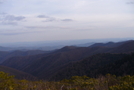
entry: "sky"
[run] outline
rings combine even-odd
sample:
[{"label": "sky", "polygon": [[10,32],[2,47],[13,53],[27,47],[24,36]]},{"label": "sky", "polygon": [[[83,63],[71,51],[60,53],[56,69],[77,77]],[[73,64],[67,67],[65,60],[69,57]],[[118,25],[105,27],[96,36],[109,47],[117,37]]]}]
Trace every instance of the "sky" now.
[{"label": "sky", "polygon": [[110,38],[123,38],[134,37],[134,0],[0,0],[0,42],[2,43],[19,42],[24,42],[45,41],[64,40],[68,40],[89,39]]}]

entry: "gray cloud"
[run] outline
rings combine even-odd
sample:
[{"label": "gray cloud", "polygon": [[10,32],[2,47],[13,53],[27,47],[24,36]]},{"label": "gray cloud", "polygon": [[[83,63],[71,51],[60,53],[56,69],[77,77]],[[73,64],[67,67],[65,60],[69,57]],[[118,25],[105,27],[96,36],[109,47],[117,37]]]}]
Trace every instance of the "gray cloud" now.
[{"label": "gray cloud", "polygon": [[9,15],[6,13],[0,13],[0,20],[7,21],[20,21],[26,18],[27,17],[21,16]]},{"label": "gray cloud", "polygon": [[43,18],[46,19],[41,22],[50,22],[57,21],[56,18],[44,15],[40,15],[36,16],[39,18]]},{"label": "gray cloud", "polygon": [[10,30],[12,31],[9,30],[5,32],[0,32],[0,35],[16,35],[25,34],[32,33],[43,32],[41,31],[24,31],[20,30],[20,32],[17,32],[13,30],[14,31]]},{"label": "gray cloud", "polygon": [[74,29],[74,31],[90,31],[95,29]]},{"label": "gray cloud", "polygon": [[0,24],[3,25],[18,25],[17,22],[1,22]]},{"label": "gray cloud", "polygon": [[67,22],[74,21],[71,19],[61,19],[63,20],[59,19],[56,19],[56,18],[44,15],[39,15],[36,17],[41,18],[42,18],[46,19],[41,22],[49,22],[58,21],[62,21]]},{"label": "gray cloud", "polygon": [[15,32],[13,33],[0,33],[0,35],[17,35],[30,33],[36,33],[34,32]]},{"label": "gray cloud", "polygon": [[55,26],[43,26],[45,27],[41,26],[27,26],[24,28],[33,29],[70,29],[67,27]]},{"label": "gray cloud", "polygon": [[5,1],[2,0],[0,0],[0,4],[1,4]]},{"label": "gray cloud", "polygon": [[26,18],[23,16],[19,16],[9,15],[6,13],[0,13],[0,24],[3,25],[18,25],[17,22],[22,20]]},{"label": "gray cloud", "polygon": [[22,32],[21,30],[17,31],[19,30],[7,29],[0,29],[0,35],[14,35],[23,34],[27,32],[25,31]]},{"label": "gray cloud", "polygon": [[55,28],[57,27],[51,26],[45,26],[47,27],[39,26],[26,26],[26,28],[33,29],[47,29],[51,28]]},{"label": "gray cloud", "polygon": [[134,4],[134,1],[130,1],[132,2],[128,2],[125,4]]},{"label": "gray cloud", "polygon": [[1,13],[0,14],[0,15],[4,15],[8,14],[3,12]]},{"label": "gray cloud", "polygon": [[42,29],[47,27],[34,26],[26,26],[26,28],[34,29],[41,28],[39,29],[43,28]]},{"label": "gray cloud", "polygon": [[54,18],[48,18],[48,19],[41,21],[44,22],[49,22],[58,21]]},{"label": "gray cloud", "polygon": [[43,15],[39,15],[36,17],[41,18],[51,18],[49,16]]},{"label": "gray cloud", "polygon": [[64,19],[62,20],[61,21],[69,22],[74,20],[71,19]]},{"label": "gray cloud", "polygon": [[26,18],[23,16],[17,16],[11,15],[7,15],[4,19],[4,20],[11,21],[20,21]]},{"label": "gray cloud", "polygon": [[25,33],[0,33],[0,35],[14,35],[23,34]]}]

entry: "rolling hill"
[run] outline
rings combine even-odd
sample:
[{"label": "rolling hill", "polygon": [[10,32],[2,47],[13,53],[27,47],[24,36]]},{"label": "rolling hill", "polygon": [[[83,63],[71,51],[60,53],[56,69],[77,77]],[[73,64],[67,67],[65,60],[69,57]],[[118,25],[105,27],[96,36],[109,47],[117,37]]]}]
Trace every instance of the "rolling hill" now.
[{"label": "rolling hill", "polygon": [[37,78],[29,74],[15,69],[4,66],[1,66],[0,64],[0,71],[2,71],[9,74],[10,75],[14,75],[16,79],[22,79],[33,80],[37,80]]}]

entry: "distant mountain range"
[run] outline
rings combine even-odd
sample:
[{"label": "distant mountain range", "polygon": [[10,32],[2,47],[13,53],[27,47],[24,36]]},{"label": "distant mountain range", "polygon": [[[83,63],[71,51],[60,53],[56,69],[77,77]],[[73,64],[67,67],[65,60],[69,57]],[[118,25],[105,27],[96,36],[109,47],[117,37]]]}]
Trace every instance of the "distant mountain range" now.
[{"label": "distant mountain range", "polygon": [[[126,57],[133,57],[133,53],[132,55],[130,54],[134,52],[134,42],[133,40],[129,40],[129,41],[120,42],[114,43],[115,42],[101,43],[96,43],[88,47],[82,47],[70,46],[66,46],[62,48],[51,52],[39,51],[29,51],[25,52],[19,51],[21,52],[11,52],[8,54],[9,52],[1,52],[0,57],[3,62],[2,61],[1,65],[19,70],[30,74],[40,79],[49,80],[59,80],[63,79],[68,78],[74,75],[87,75],[91,77],[95,77],[98,75],[109,73],[115,74],[117,75],[130,74],[132,75],[133,73],[132,69],[128,72],[132,72],[132,73],[124,72],[117,74],[113,72],[112,71],[116,67],[116,63],[120,62],[119,61],[123,62],[118,66],[124,65],[124,63],[127,62],[125,58]],[[111,72],[108,72],[108,69],[103,69],[104,68],[109,68],[109,70],[111,70]],[[123,68],[128,68],[129,65],[128,64]],[[120,67],[119,70],[118,68],[116,72],[122,69]],[[131,65],[131,69],[132,67],[133,69],[134,65]],[[7,56],[10,58],[5,58],[5,56]],[[129,61],[132,62],[133,58]],[[123,70],[127,70],[129,69],[125,69]]]},{"label": "distant mountain range", "polygon": [[[97,46],[102,47],[100,46],[105,47],[116,47],[121,45],[126,42],[119,42],[115,43],[113,42],[109,42],[107,43],[96,43],[88,47],[99,47]],[[128,40],[128,42],[129,42],[129,41]]]},{"label": "distant mountain range", "polygon": [[19,50],[23,51],[32,50],[40,50],[49,51],[62,48],[62,47],[67,46],[74,46],[83,47],[87,47],[94,44],[95,43],[106,43],[110,41],[117,42],[127,40],[125,41],[129,40],[134,39],[134,38],[111,38],[111,39],[109,38],[107,39],[90,39],[74,40],[69,40],[53,41],[39,41],[35,42],[37,41],[33,42],[24,42],[8,43],[0,43],[0,51],[12,51]]},{"label": "distant mountain range", "polygon": [[0,46],[0,51],[8,51],[12,49],[8,47],[4,47]]}]

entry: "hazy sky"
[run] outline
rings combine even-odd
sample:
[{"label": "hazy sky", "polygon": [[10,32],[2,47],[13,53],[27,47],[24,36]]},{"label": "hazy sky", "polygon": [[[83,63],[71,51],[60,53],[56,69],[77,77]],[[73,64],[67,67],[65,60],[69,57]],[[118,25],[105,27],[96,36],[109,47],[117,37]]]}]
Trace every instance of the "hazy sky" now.
[{"label": "hazy sky", "polygon": [[0,43],[13,42],[35,41],[61,40],[66,40],[83,39],[87,39],[108,38],[119,38],[134,37],[134,0],[0,0]]}]

